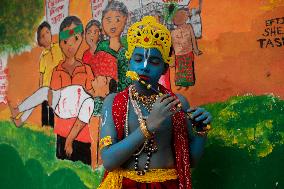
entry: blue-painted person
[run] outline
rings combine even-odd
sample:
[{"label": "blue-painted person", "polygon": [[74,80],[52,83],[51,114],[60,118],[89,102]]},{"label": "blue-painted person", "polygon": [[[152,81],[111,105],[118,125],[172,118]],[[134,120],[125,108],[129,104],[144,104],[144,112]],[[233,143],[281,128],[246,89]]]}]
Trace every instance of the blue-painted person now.
[{"label": "blue-painted person", "polygon": [[[169,30],[163,25],[157,23],[154,17],[146,16],[139,22],[134,23],[129,29],[127,35],[128,49],[125,56],[129,59],[129,70],[136,73],[140,79],[121,92],[108,95],[104,102],[100,138],[100,147],[103,165],[106,170],[105,177],[99,188],[105,188],[109,189],[120,188],[142,188],[191,189],[191,177],[190,168],[195,166],[201,157],[203,153],[209,126],[212,118],[211,114],[202,108],[190,108],[189,104],[185,97],[173,93],[158,83],[159,79],[167,70],[171,61],[170,53],[171,41],[171,35]],[[193,127],[193,123],[201,126]]]}]

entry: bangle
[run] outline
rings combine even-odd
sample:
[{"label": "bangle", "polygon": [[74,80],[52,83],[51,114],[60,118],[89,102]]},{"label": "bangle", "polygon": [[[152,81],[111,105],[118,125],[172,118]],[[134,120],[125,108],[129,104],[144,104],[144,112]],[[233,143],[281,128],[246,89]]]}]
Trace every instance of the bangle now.
[{"label": "bangle", "polygon": [[202,137],[206,136],[211,129],[211,125],[209,123],[208,126],[207,124],[205,128],[204,126],[202,131],[197,131],[195,127],[193,129],[194,133],[198,136],[202,136]]},{"label": "bangle", "polygon": [[105,136],[104,138],[100,139],[99,145],[99,149],[102,150],[103,148],[112,144],[111,136]]},{"label": "bangle", "polygon": [[146,139],[150,139],[152,136],[152,135],[148,129],[146,125],[146,121],[144,119],[140,119],[142,120],[139,120],[140,126],[140,128],[142,132]]}]

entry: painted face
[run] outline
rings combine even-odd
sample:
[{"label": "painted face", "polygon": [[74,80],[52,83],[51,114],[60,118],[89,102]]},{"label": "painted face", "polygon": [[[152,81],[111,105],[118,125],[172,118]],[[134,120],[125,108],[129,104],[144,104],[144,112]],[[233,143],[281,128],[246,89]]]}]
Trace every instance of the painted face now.
[{"label": "painted face", "polygon": [[188,12],[184,10],[178,10],[175,14],[173,20],[174,25],[178,26],[186,23],[187,20],[189,15],[188,16]]},{"label": "painted face", "polygon": [[164,72],[165,71],[165,67],[163,59],[161,54],[159,50],[155,48],[149,48],[145,49],[145,48],[136,47],[134,50],[130,60],[130,68],[129,68],[131,71],[135,71],[140,77],[142,79],[152,84],[156,84],[161,76]]},{"label": "painted face", "polygon": [[41,45],[45,48],[49,47],[51,44],[52,40],[52,36],[50,30],[46,27],[44,27],[40,32],[40,36],[39,41]]},{"label": "painted face", "polygon": [[112,38],[113,37],[120,37],[120,36],[124,29],[126,23],[127,17],[122,14],[118,11],[114,11],[110,10],[105,14],[103,19],[102,20],[102,26],[104,31],[106,35]]},{"label": "painted face", "polygon": [[95,25],[92,26],[87,30],[85,35],[87,44],[88,44],[91,49],[93,47],[98,43],[100,32],[99,28]]},{"label": "painted face", "polygon": [[[62,50],[62,51],[66,57],[70,58],[75,56],[82,42],[83,37],[82,37],[81,33],[78,33],[74,35],[65,40],[61,40],[60,42],[60,46]],[[78,25],[76,25],[72,23],[69,27],[64,28],[63,31],[73,29]]]}]

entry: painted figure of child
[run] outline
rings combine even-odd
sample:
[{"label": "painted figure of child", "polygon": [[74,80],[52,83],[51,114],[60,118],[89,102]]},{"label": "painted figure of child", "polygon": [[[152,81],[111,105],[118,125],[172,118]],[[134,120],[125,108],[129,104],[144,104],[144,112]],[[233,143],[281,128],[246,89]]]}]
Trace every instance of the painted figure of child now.
[{"label": "painted figure of child", "polygon": [[[44,48],[40,57],[40,67],[40,74],[39,87],[49,87],[53,69],[56,67],[63,58],[63,55],[60,48],[58,43],[53,43],[52,41],[51,26],[45,21],[44,20],[39,26],[37,30],[37,41],[39,46]],[[54,127],[54,115],[53,110],[50,106],[49,108],[47,101],[42,102],[42,112],[41,116],[42,122],[42,126],[49,126]]]},{"label": "painted figure of child", "polygon": [[171,32],[173,44],[173,47],[175,55],[175,71],[176,69],[175,78],[175,85],[183,87],[187,87],[191,86],[195,84],[194,63],[194,54],[198,56],[202,54],[202,53],[198,48],[196,39],[191,25],[186,23],[189,16],[188,8],[187,7],[181,8],[175,13],[173,20],[174,25],[178,27]]},{"label": "painted figure of child", "polygon": [[[82,42],[84,33],[83,26],[81,21],[78,17],[74,16],[67,16],[62,22],[60,26],[59,41],[60,47],[64,55],[64,61],[61,61],[58,66],[54,68],[51,80],[51,84],[50,86],[53,90],[57,90],[71,85],[79,85],[83,87],[86,92],[94,96],[94,91],[92,85],[92,81],[95,80],[90,66],[81,62],[81,61],[76,59],[76,55],[80,46]],[[57,136],[56,156],[60,159],[69,159],[73,161],[79,160],[86,164],[91,164],[91,140],[89,128],[88,126],[82,124],[78,125],[74,125],[76,118],[66,119],[55,116],[55,122],[54,131]]]},{"label": "painted figure of child", "polygon": [[[87,24],[85,28],[85,39],[87,44],[89,48],[84,52],[82,59],[83,63],[88,64],[90,64],[90,62],[94,55],[97,48],[97,45],[101,38],[101,24],[99,21],[95,20],[90,20]],[[95,70],[92,67],[92,65],[90,65],[94,73]]]},{"label": "painted figure of child", "polygon": [[[96,76],[100,75],[101,76],[108,76],[107,82],[109,83],[112,82],[115,87],[115,80],[117,83],[117,90],[121,91],[125,88],[130,85],[131,81],[125,75],[128,68],[127,61],[125,54],[127,46],[126,41],[121,38],[121,35],[125,27],[128,15],[128,11],[126,6],[122,2],[116,1],[110,1],[105,9],[102,14],[102,31],[108,38],[108,40],[102,41],[99,43],[93,61],[95,61],[91,64],[97,64],[103,69],[99,69],[101,73],[93,74]],[[116,88],[111,86],[109,87],[114,89]],[[109,92],[117,92],[115,90]]]}]

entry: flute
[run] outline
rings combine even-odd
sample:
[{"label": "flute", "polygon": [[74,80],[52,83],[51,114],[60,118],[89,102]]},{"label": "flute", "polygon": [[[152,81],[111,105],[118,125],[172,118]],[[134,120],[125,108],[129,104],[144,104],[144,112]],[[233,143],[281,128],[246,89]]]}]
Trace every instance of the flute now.
[{"label": "flute", "polygon": [[[202,132],[206,132],[210,130],[211,128],[210,124],[205,124],[201,122],[197,122],[191,117],[191,113],[187,112],[182,109],[182,105],[183,104],[179,103],[176,108],[177,111],[181,111],[185,113],[186,117],[191,120],[193,127],[195,127],[197,133],[201,135],[203,135]],[[150,84],[145,82],[145,81],[141,79],[137,73],[133,71],[127,71],[126,76],[130,78],[131,80],[136,81],[137,81],[143,85],[149,90],[151,90],[157,94],[160,96],[164,94],[162,93],[155,88]],[[201,129],[203,131],[198,131]]]}]

